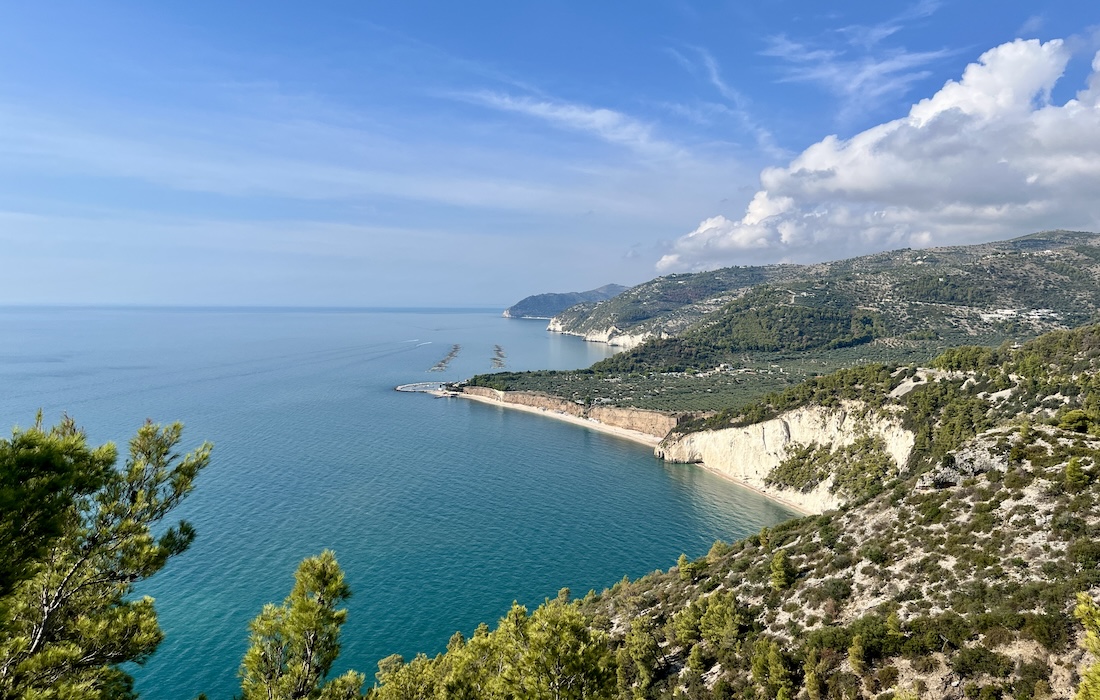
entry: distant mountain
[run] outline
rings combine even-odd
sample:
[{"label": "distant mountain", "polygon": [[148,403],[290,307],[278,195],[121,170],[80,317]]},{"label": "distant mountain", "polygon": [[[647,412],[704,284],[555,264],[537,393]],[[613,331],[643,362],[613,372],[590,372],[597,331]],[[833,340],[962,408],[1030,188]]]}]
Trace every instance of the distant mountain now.
[{"label": "distant mountain", "polygon": [[498,373],[470,380],[496,389],[542,393],[590,405],[606,405],[672,412],[721,411],[748,403],[771,391],[782,391],[814,376],[867,363],[896,365],[921,364],[947,349],[961,345],[1002,346],[1023,343],[1043,333],[1100,321],[1100,234],[1054,230],[1005,241],[967,246],[895,251],[818,264],[728,268],[705,273],[664,276],[634,287],[609,301],[574,306],[552,319],[548,328],[627,349],[582,371]]},{"label": "distant mountain", "polygon": [[629,288],[615,284],[609,284],[599,288],[583,292],[551,293],[540,294],[527,297],[504,311],[503,316],[507,318],[539,318],[548,319],[566,310],[575,305],[583,303],[595,303],[608,300],[615,297]]},{"label": "distant mountain", "polygon": [[680,345],[722,347],[728,352],[687,363],[693,366],[730,361],[726,355],[755,350],[803,350],[812,347],[839,347],[882,338],[914,339],[917,334],[974,336],[1007,326],[1027,326],[1031,336],[1051,329],[1070,327],[1089,321],[1100,304],[1100,235],[1082,232],[1050,231],[1005,241],[976,245],[887,252],[820,264],[724,268],[709,272],[663,276],[636,286],[607,303],[578,305],[555,316],[549,329],[633,349],[649,339],[679,339],[663,349],[657,366],[679,365]]}]

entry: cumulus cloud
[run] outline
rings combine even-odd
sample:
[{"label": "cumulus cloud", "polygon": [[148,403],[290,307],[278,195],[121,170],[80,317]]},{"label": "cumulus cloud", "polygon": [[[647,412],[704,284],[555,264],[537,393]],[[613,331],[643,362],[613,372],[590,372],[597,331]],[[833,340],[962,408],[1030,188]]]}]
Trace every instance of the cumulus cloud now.
[{"label": "cumulus cloud", "polygon": [[1051,104],[1051,92],[1071,58],[1063,41],[1016,40],[987,51],[956,80],[949,81],[936,94],[913,105],[908,116],[876,126],[845,140],[831,135],[809,147],[786,166],[763,170],[760,187],[740,219],[713,216],[679,239],[657,265],[658,272],[711,269],[732,264],[783,260],[804,261],[830,259],[894,248],[973,243],[1053,228],[1100,229],[1100,53],[1096,54],[1087,86],[1063,104]]}]

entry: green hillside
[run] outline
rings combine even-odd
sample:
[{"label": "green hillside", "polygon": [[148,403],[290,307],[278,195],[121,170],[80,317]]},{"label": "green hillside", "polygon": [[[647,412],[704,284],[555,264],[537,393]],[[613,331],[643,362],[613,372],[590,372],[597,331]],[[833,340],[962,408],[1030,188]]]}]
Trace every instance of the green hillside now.
[{"label": "green hillside", "polygon": [[587,303],[593,304],[610,299],[626,290],[624,286],[613,284],[609,284],[586,292],[548,293],[528,296],[502,312],[505,317],[512,318],[533,318],[548,319],[578,304]]},{"label": "green hillside", "polygon": [[727,313],[728,305],[751,289],[767,284],[788,293],[788,306],[829,307],[863,306],[889,314],[893,333],[934,329],[952,319],[963,324],[959,332],[972,333],[1006,320],[1027,325],[1033,319],[1008,317],[982,320],[980,312],[1046,309],[1066,316],[1069,326],[1080,322],[1078,302],[1094,294],[1100,272],[1100,253],[1096,233],[1053,231],[987,244],[918,250],[907,249],[818,264],[726,268],[708,272],[662,276],[619,295],[615,303],[575,308],[557,318],[563,331],[583,334],[615,326],[623,334],[675,335],[698,324],[706,325],[714,312]]},{"label": "green hillside", "polygon": [[[628,332],[653,331],[655,338],[579,372],[476,376],[471,382],[506,389],[542,392],[575,400],[668,411],[719,411],[821,374],[865,363],[924,363],[949,348],[962,344],[999,345],[1004,342],[1022,342],[1048,331],[1094,321],[1100,302],[1100,236],[1091,233],[1047,232],[1007,241],[973,246],[889,252],[818,265],[739,268],[661,278],[632,289],[565,325],[582,331],[608,323],[621,324],[631,313],[645,319],[615,328]],[[578,315],[585,307],[575,307],[567,315]]]},{"label": "green hillside", "polygon": [[[735,543],[717,542],[702,559],[681,558],[674,567],[573,600],[566,590],[532,611],[515,604],[496,624],[454,634],[440,655],[382,658],[373,684],[355,670],[328,678],[338,659],[340,627],[358,622],[342,607],[352,591],[331,551],[302,561],[289,596],[280,605],[266,605],[252,623],[240,674],[243,698],[393,699],[602,699],[963,698],[1027,700],[1073,697],[1076,687],[1100,682],[1100,379],[1100,324],[1046,334],[1018,347],[959,347],[942,354],[927,367],[872,365],[838,371],[683,427],[690,432],[746,426],[799,407],[817,406],[899,421],[916,439],[905,464],[884,461],[873,439],[846,447],[795,444],[767,477],[789,489],[804,490],[832,482],[846,497],[840,508],[790,521]],[[209,457],[208,444],[183,457],[177,451],[181,427],[145,425],[131,443],[126,468],[116,470],[114,446],[91,448],[70,420],[50,430],[37,425],[0,442],[0,489],[9,507],[0,511],[6,554],[0,566],[0,696],[6,698],[133,698],[130,680],[120,663],[145,659],[162,639],[151,599],[132,596],[133,586],[187,548],[195,532],[185,521],[166,529],[162,520],[182,501]]]},{"label": "green hillside", "polygon": [[[384,662],[378,698],[445,697],[474,686],[477,697],[552,697],[659,698],[1069,698],[1089,661],[1078,644],[1084,632],[1073,616],[1078,594],[1100,589],[1100,325],[1046,335],[1019,348],[959,348],[937,357],[931,370],[872,366],[841,371],[691,427],[696,430],[747,424],[802,405],[860,405],[867,413],[897,416],[918,436],[911,459],[899,469],[853,473],[851,461],[875,450],[796,450],[771,476],[792,488],[804,488],[830,477],[856,476],[847,507],[799,519],[733,544],[716,543],[707,556],[642,578],[572,603],[563,595],[531,613],[517,606],[492,630],[484,626],[469,639],[456,635],[443,656]],[[559,696],[536,693],[547,677],[569,690]],[[551,673],[540,663],[554,659]]]}]

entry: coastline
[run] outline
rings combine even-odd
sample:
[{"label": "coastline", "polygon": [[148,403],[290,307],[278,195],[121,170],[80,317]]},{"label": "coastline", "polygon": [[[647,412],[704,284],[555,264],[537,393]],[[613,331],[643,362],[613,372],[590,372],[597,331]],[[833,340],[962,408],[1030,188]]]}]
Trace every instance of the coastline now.
[{"label": "coastline", "polygon": [[[526,412],[588,428],[595,431],[629,440],[654,449],[662,439],[646,433],[608,425],[591,418],[582,418],[561,412],[519,404],[505,402],[487,397],[464,393],[436,390],[427,392],[436,397],[442,398],[459,397],[489,405]],[[751,484],[731,476],[702,462],[696,462],[689,465],[702,469],[742,488],[746,489],[797,513],[801,517],[820,514],[781,497],[774,493],[763,490]]]},{"label": "coastline", "polygon": [[703,462],[691,462],[692,465],[703,469],[730,482],[764,497],[771,501],[791,510],[799,514],[799,517],[814,516],[821,515],[821,511],[815,511],[807,509],[775,494],[761,489],[745,481],[732,477],[725,473],[708,466]]},{"label": "coastline", "polygon": [[661,439],[657,437],[638,431],[608,425],[592,419],[582,418],[557,411],[500,401],[486,397],[465,393],[448,392],[440,390],[427,392],[437,397],[459,397],[489,405],[522,411],[566,422],[606,434],[618,437],[651,447],[656,447]]}]

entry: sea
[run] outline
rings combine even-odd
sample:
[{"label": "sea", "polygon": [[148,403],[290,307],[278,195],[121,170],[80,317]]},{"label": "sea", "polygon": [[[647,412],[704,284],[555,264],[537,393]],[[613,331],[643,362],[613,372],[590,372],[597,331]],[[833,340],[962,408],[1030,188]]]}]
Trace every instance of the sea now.
[{"label": "sea", "polygon": [[[281,602],[289,592],[298,561],[327,549],[334,550],[352,589],[336,673],[354,667],[372,680],[379,659],[392,654],[440,653],[455,630],[469,635],[481,621],[494,625],[515,600],[531,609],[566,586],[577,596],[672,565],[682,552],[695,559],[717,539],[732,541],[794,516],[794,512],[692,465],[665,464],[643,445],[557,420],[466,400],[397,392],[395,386],[414,382],[452,381],[492,370],[494,356],[509,370],[581,368],[611,354],[609,347],[545,331],[545,321],[505,319],[494,309],[61,308],[0,308],[0,420],[8,426],[29,426],[40,409],[51,424],[65,413],[73,417],[95,445],[114,440],[123,456],[127,440],[144,421],[185,423],[184,449],[212,441],[213,459],[173,518],[191,521],[199,534],[193,546],[136,589],[136,595],[153,596],[166,640],[144,665],[129,664],[139,694],[150,700],[232,697],[239,689],[238,666],[248,643],[248,624],[267,602]],[[442,371],[432,371],[455,347],[458,351]]]}]

